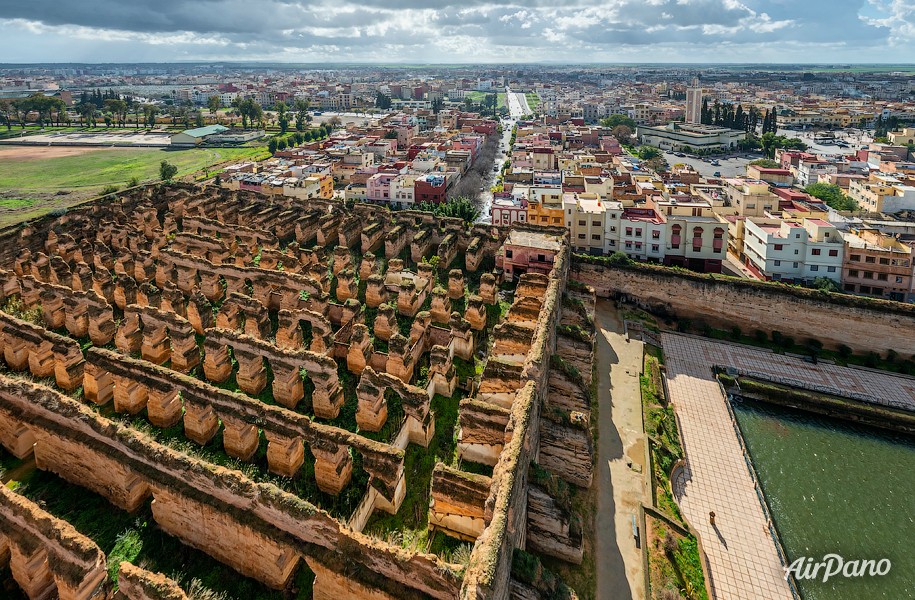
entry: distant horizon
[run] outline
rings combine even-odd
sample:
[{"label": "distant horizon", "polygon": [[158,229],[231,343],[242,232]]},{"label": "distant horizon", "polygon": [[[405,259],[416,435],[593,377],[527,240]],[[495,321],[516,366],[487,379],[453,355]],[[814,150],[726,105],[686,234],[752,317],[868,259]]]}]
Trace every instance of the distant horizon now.
[{"label": "distant horizon", "polygon": [[604,66],[684,66],[688,67],[711,66],[784,66],[840,68],[844,66],[869,67],[915,67],[915,62],[853,62],[849,61],[821,62],[678,62],[671,61],[635,62],[622,61],[614,62],[595,61],[591,62],[557,61],[542,60],[525,62],[488,62],[484,61],[470,62],[432,62],[387,60],[374,62],[370,61],[289,61],[266,59],[224,60],[206,60],[188,59],[182,60],[117,61],[74,61],[70,62],[48,61],[38,61],[0,62],[0,68],[7,68],[19,66],[46,65],[64,66],[71,65],[168,65],[172,64],[215,65],[253,64],[266,65],[337,65],[354,67],[363,66],[464,66],[468,67],[481,66],[526,66],[549,65],[597,67]]}]

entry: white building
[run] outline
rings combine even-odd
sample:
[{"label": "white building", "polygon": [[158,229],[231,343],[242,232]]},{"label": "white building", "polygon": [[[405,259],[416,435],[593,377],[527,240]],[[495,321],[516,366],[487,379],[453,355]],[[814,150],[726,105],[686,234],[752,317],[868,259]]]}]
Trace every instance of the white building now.
[{"label": "white building", "polygon": [[637,136],[642,143],[658,147],[664,150],[678,150],[686,146],[695,149],[706,149],[711,150],[735,148],[738,142],[746,137],[746,132],[738,130],[708,125],[671,123],[666,126],[650,127],[641,125],[637,127]]},{"label": "white building", "polygon": [[751,217],[746,219],[744,247],[747,266],[759,277],[766,280],[810,282],[819,277],[826,277],[839,282],[841,277],[844,244],[842,236],[832,224],[821,219],[806,219],[795,221]]},{"label": "white building", "polygon": [[622,203],[602,200],[598,194],[585,194],[565,193],[562,198],[566,224],[570,231],[571,245],[576,252],[598,255],[611,254],[619,249],[620,231],[620,220],[623,212]]}]

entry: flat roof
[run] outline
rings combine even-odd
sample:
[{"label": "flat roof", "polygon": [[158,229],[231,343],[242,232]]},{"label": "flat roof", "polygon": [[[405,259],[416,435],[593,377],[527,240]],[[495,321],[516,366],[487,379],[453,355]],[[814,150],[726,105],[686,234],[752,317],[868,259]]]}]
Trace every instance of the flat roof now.
[{"label": "flat roof", "polygon": [[561,237],[556,235],[525,230],[512,229],[505,243],[507,244],[554,251],[558,252],[562,246],[562,242]]}]

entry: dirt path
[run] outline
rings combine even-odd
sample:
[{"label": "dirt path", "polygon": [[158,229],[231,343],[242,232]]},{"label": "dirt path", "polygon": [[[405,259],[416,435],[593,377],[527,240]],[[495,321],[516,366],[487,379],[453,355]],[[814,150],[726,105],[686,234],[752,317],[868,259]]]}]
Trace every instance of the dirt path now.
[{"label": "dirt path", "polygon": [[20,146],[6,145],[0,147],[0,160],[33,160],[55,158],[71,156],[76,156],[100,150],[111,149],[107,147],[96,147],[48,146]]},{"label": "dirt path", "polygon": [[641,551],[636,545],[632,530],[632,517],[638,515],[639,505],[648,498],[643,475],[647,468],[644,462],[645,440],[642,426],[638,376],[642,358],[642,343],[637,341],[627,342],[622,333],[624,327],[612,302],[599,300],[596,307],[596,322],[598,329],[596,356],[598,375],[599,428],[597,472],[598,490],[596,524],[597,598],[610,600],[641,599],[645,597],[644,575]]}]

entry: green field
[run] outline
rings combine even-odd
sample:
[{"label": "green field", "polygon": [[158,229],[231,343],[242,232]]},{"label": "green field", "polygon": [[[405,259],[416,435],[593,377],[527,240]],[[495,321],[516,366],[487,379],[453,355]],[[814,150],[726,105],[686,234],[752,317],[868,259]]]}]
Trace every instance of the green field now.
[{"label": "green field", "polygon": [[[19,221],[39,216],[57,208],[68,206],[97,195],[104,188],[111,185],[123,188],[133,177],[142,182],[159,180],[159,165],[163,159],[178,167],[178,177],[184,177],[223,163],[256,158],[265,158],[268,154],[264,146],[228,148],[200,148],[181,150],[117,148],[89,149],[82,154],[49,158],[17,158],[8,145],[0,148],[3,166],[0,170],[0,226],[6,226]],[[35,147],[29,147],[28,151],[34,155]]]},{"label": "green field", "polygon": [[529,92],[525,94],[528,105],[531,111],[536,111],[541,103],[539,96],[535,93]]}]

